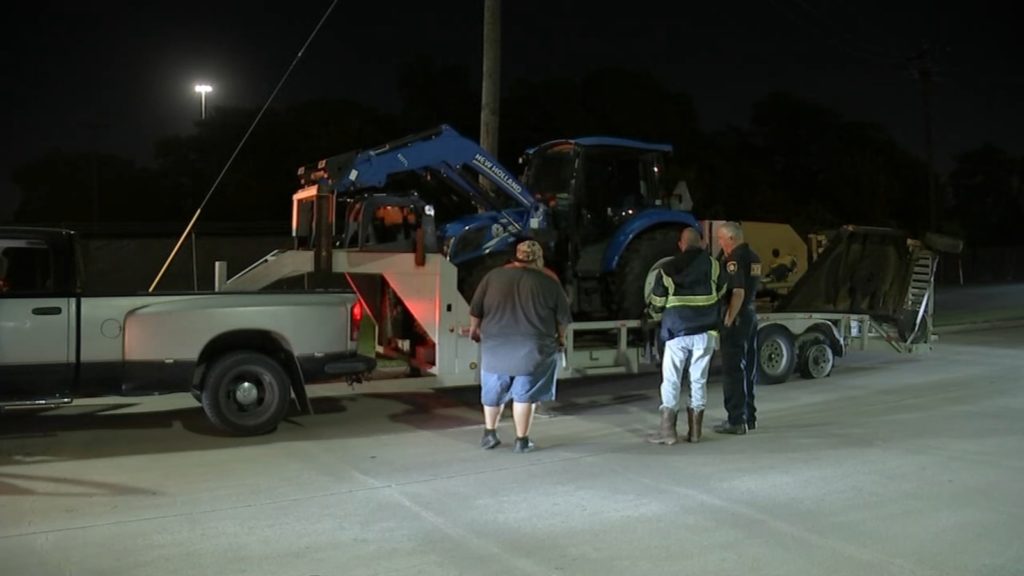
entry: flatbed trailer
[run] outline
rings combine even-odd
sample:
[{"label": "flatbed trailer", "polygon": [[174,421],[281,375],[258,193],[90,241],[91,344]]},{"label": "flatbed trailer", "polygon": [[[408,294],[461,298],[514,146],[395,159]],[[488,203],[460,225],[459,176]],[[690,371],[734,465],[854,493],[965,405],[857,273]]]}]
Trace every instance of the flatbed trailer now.
[{"label": "flatbed trailer", "polygon": [[[813,262],[773,309],[759,313],[759,362],[763,384],[783,383],[795,372],[808,379],[830,376],[837,359],[880,340],[899,353],[919,353],[931,350],[934,277],[939,254],[925,244],[895,230],[849,226],[839,231],[831,245],[812,258]],[[335,248],[325,251],[302,249],[275,251],[217,287],[234,291],[261,290],[284,280],[323,274],[353,286],[374,323],[377,355],[403,359],[409,367],[398,383],[379,382],[364,389],[446,388],[479,384],[479,346],[469,338],[469,304],[459,290],[458,269],[440,253],[412,252],[384,252]],[[559,378],[574,378],[612,374],[633,374],[658,369],[658,355],[651,337],[657,325],[643,319],[573,322],[568,332]]]}]

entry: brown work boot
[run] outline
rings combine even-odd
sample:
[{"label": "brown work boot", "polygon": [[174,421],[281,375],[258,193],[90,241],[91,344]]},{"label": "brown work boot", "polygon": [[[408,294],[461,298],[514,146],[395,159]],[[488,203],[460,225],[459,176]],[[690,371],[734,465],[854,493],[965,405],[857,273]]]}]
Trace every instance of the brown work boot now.
[{"label": "brown work boot", "polygon": [[678,437],[676,428],[678,415],[676,410],[662,406],[661,411],[661,418],[660,427],[658,433],[650,435],[646,440],[650,443],[657,444],[672,445],[678,442]]},{"label": "brown work boot", "polygon": [[687,411],[688,426],[687,441],[691,443],[699,443],[702,435],[702,425],[704,410],[695,410],[688,406]]}]

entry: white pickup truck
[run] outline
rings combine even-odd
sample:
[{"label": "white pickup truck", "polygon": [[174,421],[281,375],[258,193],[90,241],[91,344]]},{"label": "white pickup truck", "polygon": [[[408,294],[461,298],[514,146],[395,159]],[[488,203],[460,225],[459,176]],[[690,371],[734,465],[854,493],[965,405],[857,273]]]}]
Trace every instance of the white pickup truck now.
[{"label": "white pickup truck", "polygon": [[357,380],[374,369],[376,360],[356,353],[361,305],[353,293],[224,293],[150,294],[115,296],[83,294],[76,234],[62,229],[0,228],[0,407],[68,404],[76,397],[155,394],[192,391],[213,423],[238,435],[270,433],[287,414],[292,391],[303,408],[306,404],[304,383],[344,379]]}]

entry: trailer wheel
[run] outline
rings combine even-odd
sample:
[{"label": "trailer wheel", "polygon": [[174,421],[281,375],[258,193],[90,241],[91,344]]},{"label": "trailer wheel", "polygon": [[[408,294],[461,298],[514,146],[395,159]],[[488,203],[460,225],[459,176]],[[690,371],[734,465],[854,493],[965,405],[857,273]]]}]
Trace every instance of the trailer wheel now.
[{"label": "trailer wheel", "polygon": [[[828,377],[834,367],[837,350],[833,345],[834,337],[819,326],[813,326],[796,338],[797,370],[803,378],[813,379]],[[817,346],[822,346],[828,350],[819,350]]]},{"label": "trailer wheel", "polygon": [[614,303],[618,309],[618,317],[628,319],[640,318],[646,306],[645,291],[648,287],[648,277],[664,259],[679,254],[678,241],[683,228],[672,227],[655,230],[645,234],[631,242],[622,256],[616,279],[617,285],[613,292]]},{"label": "trailer wheel", "polygon": [[793,335],[783,326],[772,324],[759,330],[757,339],[758,345],[759,382],[766,384],[779,384],[785,382],[792,372],[796,361],[796,356]]},{"label": "trailer wheel", "polygon": [[288,375],[278,362],[263,354],[249,351],[229,353],[216,360],[207,372],[202,391],[202,405],[209,419],[219,427],[239,435],[256,435],[272,432],[287,413],[290,394],[290,383]]},{"label": "trailer wheel", "polygon": [[799,363],[799,371],[802,377],[809,379],[814,379],[823,378],[829,376],[834,366],[835,357],[831,347],[826,342],[816,342],[806,346],[802,352]]}]

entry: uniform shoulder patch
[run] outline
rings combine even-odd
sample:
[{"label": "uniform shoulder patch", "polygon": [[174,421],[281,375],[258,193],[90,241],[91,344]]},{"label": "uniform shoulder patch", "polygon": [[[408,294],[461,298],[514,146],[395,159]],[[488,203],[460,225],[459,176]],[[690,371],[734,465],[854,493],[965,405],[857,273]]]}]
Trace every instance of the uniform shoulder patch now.
[{"label": "uniform shoulder patch", "polygon": [[750,275],[755,277],[760,276],[762,271],[762,267],[761,263],[751,263],[751,268]]},{"label": "uniform shoulder patch", "polygon": [[727,268],[728,273],[733,274],[737,271],[738,267],[738,265],[736,261],[728,261],[726,265],[726,270]]}]

